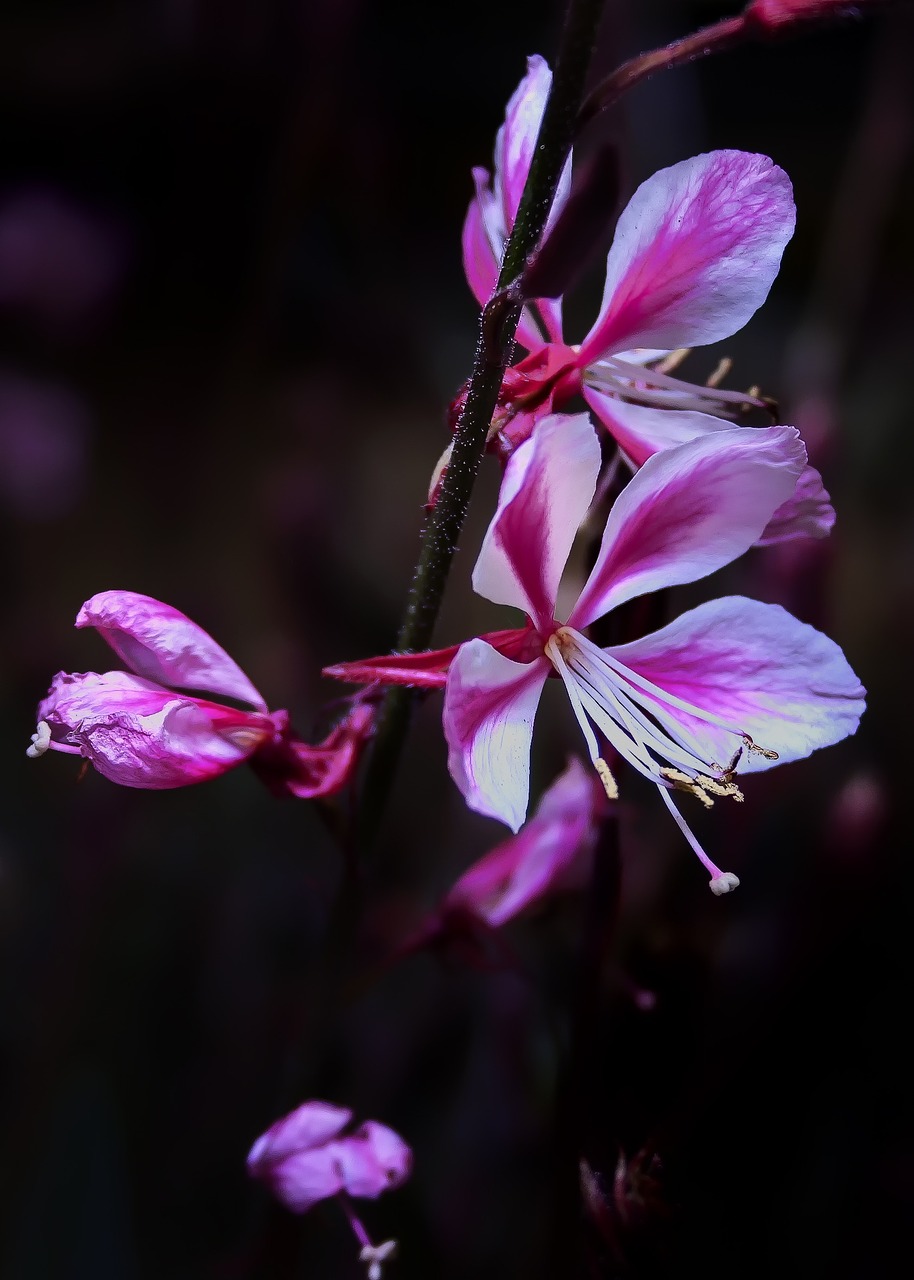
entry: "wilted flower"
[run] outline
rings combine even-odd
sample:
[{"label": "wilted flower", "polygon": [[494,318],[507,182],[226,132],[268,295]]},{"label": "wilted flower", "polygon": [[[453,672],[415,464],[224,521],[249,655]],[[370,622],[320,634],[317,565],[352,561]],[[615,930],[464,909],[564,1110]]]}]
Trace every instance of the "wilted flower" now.
[{"label": "wilted flower", "polygon": [[285,1206],[296,1213],[304,1212],[320,1200],[343,1193],[355,1197],[377,1198],[381,1193],[399,1186],[410,1175],[412,1160],[410,1148],[392,1129],[374,1121],[367,1121],[350,1134],[343,1133],[352,1120],[352,1110],[321,1101],[308,1101],[276,1122],[255,1142],[247,1158],[247,1167],[250,1175],[264,1182]]},{"label": "wilted flower", "polygon": [[[126,786],[153,789],[180,787],[217,776],[247,760],[272,789],[307,799],[336,791],[347,782],[372,726],[372,711],[357,703],[323,743],[311,747],[293,734],[285,711],[270,712],[261,695],[240,668],[205,631],[172,606],[131,591],[110,590],[95,595],[81,607],[75,626],[96,628],[129,669],[101,673],[58,673],[38,710],[38,727],[27,753],[34,758],[51,750],[85,757],[104,777]],[[243,710],[184,690],[205,692],[247,705]]]},{"label": "wilted flower", "polygon": [[[620,216],[607,260],[601,311],[580,346],[564,343],[560,301],[537,299],[524,308],[516,338],[531,354],[507,371],[492,429],[491,444],[505,458],[529,436],[536,422],[581,394],[634,470],[654,453],[701,436],[733,429],[732,418],[751,406],[766,407],[758,395],[685,382],[671,374],[689,347],[711,344],[740,330],[766,299],[795,224],[795,208],[788,176],[767,157],[733,150],[698,155],[660,171],[641,184]],[[512,98],[497,140],[492,188],[486,170],[473,170],[476,189],[464,226],[463,253],[466,276],[479,303],[486,304],[494,288],[505,239],[513,224],[552,77],[542,58],[530,58],[527,75]],[[788,494],[760,542],[828,534],[835,514],[817,470],[806,466],[795,493]],[[555,217],[568,196],[567,168],[552,212]]]}]

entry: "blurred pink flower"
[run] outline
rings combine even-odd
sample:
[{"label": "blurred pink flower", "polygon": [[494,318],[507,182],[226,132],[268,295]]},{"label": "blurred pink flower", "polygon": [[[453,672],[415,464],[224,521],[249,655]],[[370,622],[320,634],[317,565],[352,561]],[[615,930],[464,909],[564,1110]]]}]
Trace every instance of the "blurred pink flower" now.
[{"label": "blurred pink flower", "polygon": [[[285,711],[271,712],[244,672],[206,632],[173,607],[132,591],[110,590],[95,595],[81,607],[75,626],[96,628],[129,669],[101,673],[58,673],[38,710],[38,728],[27,753],[34,758],[50,750],[85,756],[104,777],[126,786],[153,789],[177,787],[210,779],[247,760],[274,791],[308,799],[336,791],[347,782],[372,726],[372,711],[358,703],[322,744],[310,746],[293,734]],[[248,705],[245,710],[180,690],[197,690]]]},{"label": "blurred pink flower", "polygon": [[[795,208],[788,176],[767,157],[733,150],[698,155],[655,173],[639,187],[619,217],[607,262],[602,305],[583,343],[569,347],[563,339],[560,300],[538,299],[524,308],[516,338],[531,354],[507,371],[494,424],[493,446],[505,459],[528,437],[537,421],[581,394],[617,443],[625,461],[635,470],[656,452],[702,436],[734,429],[731,419],[749,405],[766,407],[757,395],[692,384],[671,376],[685,349],[729,337],[743,327],[767,298],[795,224]],[[504,245],[513,224],[552,78],[543,59],[535,57],[511,100],[496,142],[494,179],[484,170],[473,170],[476,189],[462,232],[466,278],[482,306],[494,291]],[[796,495],[788,494],[761,541],[828,534],[834,522],[834,512],[818,471],[806,465]],[[554,218],[568,197],[567,166],[552,212]]]},{"label": "blurred pink flower", "polygon": [[352,1111],[323,1101],[309,1101],[273,1124],[254,1144],[247,1158],[248,1173],[265,1183],[281,1202],[293,1212],[302,1213],[319,1201],[342,1192],[354,1197],[374,1198],[402,1184],[411,1173],[412,1157],[410,1148],[393,1130],[374,1121],[367,1121],[347,1136],[342,1133],[352,1119]]},{"label": "blurred pink flower", "polygon": [[121,283],[129,254],[128,239],[124,226],[109,216],[84,207],[64,193],[41,187],[24,187],[0,195],[0,306],[15,308],[45,326],[78,336],[105,311]]},{"label": "blurred pink flower", "polygon": [[440,915],[444,920],[452,912],[472,914],[494,929],[558,891],[582,887],[585,882],[600,820],[607,810],[606,793],[596,777],[574,758],[542,797],[535,813],[517,833],[490,851],[459,878],[443,900]]}]

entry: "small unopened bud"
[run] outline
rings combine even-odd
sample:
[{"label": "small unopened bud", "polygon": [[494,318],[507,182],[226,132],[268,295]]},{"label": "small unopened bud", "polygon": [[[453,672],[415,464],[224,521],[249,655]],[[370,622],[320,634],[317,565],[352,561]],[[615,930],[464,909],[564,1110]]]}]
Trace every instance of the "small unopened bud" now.
[{"label": "small unopened bud", "polygon": [[710,880],[709,885],[712,892],[715,896],[721,896],[730,892],[739,886],[740,882],[738,877],[733,873],[729,872],[725,872]]},{"label": "small unopened bud", "polygon": [[859,16],[864,9],[873,4],[875,0],[859,0],[853,4],[843,0],[752,0],[744,12],[746,22],[760,28],[767,34],[781,34],[784,28],[797,24],[838,19],[848,16]]},{"label": "small unopened bud", "polygon": [[38,723],[36,732],[31,735],[31,744],[27,749],[26,753],[29,758],[39,758],[49,749],[51,740],[51,731],[48,722],[42,720]]}]

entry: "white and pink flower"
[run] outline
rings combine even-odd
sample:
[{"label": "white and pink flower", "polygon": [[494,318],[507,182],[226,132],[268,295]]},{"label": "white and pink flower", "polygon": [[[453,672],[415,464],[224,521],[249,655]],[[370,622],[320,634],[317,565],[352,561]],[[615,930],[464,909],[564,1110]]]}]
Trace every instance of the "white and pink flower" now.
[{"label": "white and pink flower", "polygon": [[[739,331],[767,298],[795,224],[795,208],[789,177],[766,156],[724,149],[690,158],[656,173],[640,185],[619,218],[607,260],[602,306],[581,344],[568,346],[563,336],[560,301],[538,299],[524,308],[516,339],[530,354],[507,371],[491,443],[505,458],[528,437],[537,421],[581,394],[604,427],[613,435],[626,462],[635,470],[659,450],[734,428],[731,419],[750,405],[765,406],[756,394],[685,382],[671,374],[683,349],[714,343]],[[463,229],[463,254],[466,277],[478,301],[484,305],[493,292],[505,241],[513,223],[552,78],[542,58],[530,58],[527,75],[512,98],[496,144],[493,183],[485,170],[473,170],[476,189]],[[796,492],[787,495],[770,528],[759,534],[762,543],[829,533],[835,514],[818,472],[806,465]],[[552,213],[554,218],[568,198],[569,172],[567,166]]]}]

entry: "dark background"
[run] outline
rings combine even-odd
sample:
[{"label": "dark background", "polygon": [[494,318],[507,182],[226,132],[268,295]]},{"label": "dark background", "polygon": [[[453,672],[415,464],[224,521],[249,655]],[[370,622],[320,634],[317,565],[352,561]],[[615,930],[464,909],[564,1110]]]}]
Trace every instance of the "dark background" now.
[{"label": "dark background", "polygon": [[[426,481],[447,439],[444,410],[470,369],[476,311],[462,277],[459,242],[473,164],[488,164],[505,104],[533,51],[554,59],[563,6],[555,1],[428,7],[340,0],[150,0],[136,4],[5,0],[0,15],[0,556],[4,784],[0,816],[0,1274],[4,1279],[360,1276],[354,1241],[333,1204],[294,1220],[244,1176],[249,1144],[283,1110],[307,1096],[326,1097],[397,1127],[416,1152],[412,1182],[364,1210],[372,1232],[401,1240],[395,1278],[684,1274],[845,1278],[892,1276],[909,1240],[914,1172],[909,1130],[910,826],[914,548],[912,385],[914,261],[910,9],[776,46],[748,48],[643,85],[592,133],[619,144],[627,194],[653,170],[714,146],[764,151],[794,180],[799,227],[769,301],[744,332],[689,367],[702,378],[725,351],[737,361],[731,385],[761,384],[801,428],[840,514],[830,543],[761,552],[671,601],[676,609],[731,589],[780,601],[839,640],[869,691],[870,707],[854,740],[751,782],[745,807],[697,823],[713,857],[742,877],[739,893],[718,901],[649,788],[627,779],[622,808],[622,910],[589,1039],[579,1148],[608,1188],[619,1152],[658,1151],[664,1174],[656,1196],[643,1180],[615,1261],[572,1202],[562,1106],[568,1011],[578,989],[582,902],[570,899],[508,929],[526,972],[477,973],[452,958],[414,957],[323,1018],[320,1001],[338,856],[313,805],[274,801],[246,769],[182,792],[119,789],[64,756],[25,759],[37,703],[55,671],[116,666],[99,637],[70,627],[82,600],[105,587],[133,588],[175,604],[208,629],[309,738],[327,727],[321,665],[390,648],[415,557]],[[466,812],[446,773],[437,700],[416,721],[372,876],[357,968],[371,969],[501,829]],[[609,0],[594,75],[737,6]],[[438,633],[443,645],[505,620],[469,592],[469,571],[498,485],[487,462]],[[577,741],[558,698],[538,732],[536,783],[546,785]],[[599,269],[568,308],[570,341],[586,332],[601,286]],[[632,1003],[631,983],[656,994],[653,1013]]]}]

